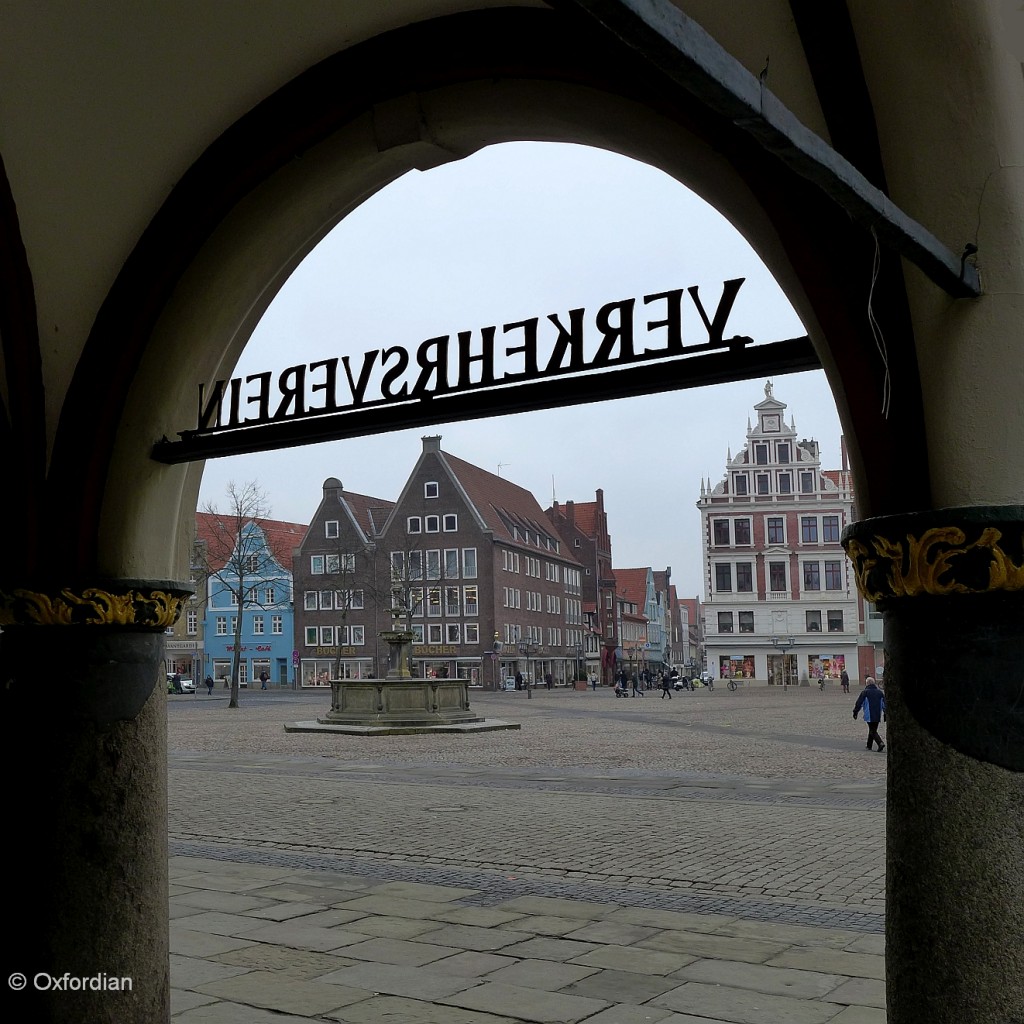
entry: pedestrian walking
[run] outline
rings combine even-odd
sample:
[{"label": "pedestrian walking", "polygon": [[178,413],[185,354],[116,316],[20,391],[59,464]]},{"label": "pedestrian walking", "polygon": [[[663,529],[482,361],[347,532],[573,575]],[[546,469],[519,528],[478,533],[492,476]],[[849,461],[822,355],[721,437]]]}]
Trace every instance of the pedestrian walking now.
[{"label": "pedestrian walking", "polygon": [[845,667],[841,674],[840,680],[843,693],[849,693],[850,679]]},{"label": "pedestrian walking", "polygon": [[662,700],[667,695],[670,700],[672,699],[672,681],[668,672],[664,672],[661,678]]},{"label": "pedestrian walking", "polygon": [[212,676],[208,674],[204,681],[208,689],[208,695],[212,697],[212,693],[214,686],[214,680]]},{"label": "pedestrian walking", "polygon": [[592,691],[596,693],[597,686],[597,682],[598,682],[596,673],[591,673],[589,681]]},{"label": "pedestrian walking", "polygon": [[885,745],[878,733],[878,723],[885,720],[885,707],[884,694],[877,686],[873,677],[867,677],[864,689],[858,698],[853,711],[854,719],[863,708],[864,720],[868,726],[866,749],[871,750],[873,743],[877,743],[877,749],[880,753],[885,749]]},{"label": "pedestrian walking", "polygon": [[521,671],[517,671],[515,675],[515,689],[518,691],[522,689],[523,683],[523,676]]},{"label": "pedestrian walking", "polygon": [[266,670],[262,670],[259,675],[259,678],[261,682],[261,689],[266,691],[267,687],[267,683],[269,679],[269,676]]},{"label": "pedestrian walking", "polygon": [[635,671],[631,676],[632,696],[644,696],[643,692],[640,688],[640,681],[638,676]]}]

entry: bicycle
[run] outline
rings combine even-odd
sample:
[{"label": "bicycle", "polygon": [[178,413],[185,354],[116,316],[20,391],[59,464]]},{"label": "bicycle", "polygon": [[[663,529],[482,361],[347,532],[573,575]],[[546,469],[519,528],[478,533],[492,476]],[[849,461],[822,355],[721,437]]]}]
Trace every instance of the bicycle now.
[{"label": "bicycle", "polygon": [[743,684],[743,680],[738,680],[730,678],[727,683],[728,691],[735,691],[739,686]]}]

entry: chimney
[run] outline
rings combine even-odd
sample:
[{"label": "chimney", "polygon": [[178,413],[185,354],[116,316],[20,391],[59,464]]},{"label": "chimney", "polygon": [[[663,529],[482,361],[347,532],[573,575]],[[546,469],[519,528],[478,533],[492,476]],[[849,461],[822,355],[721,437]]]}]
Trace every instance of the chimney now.
[{"label": "chimney", "polygon": [[433,436],[422,436],[423,453],[434,452],[439,452],[440,450],[441,435],[437,435]]},{"label": "chimney", "polygon": [[568,500],[565,506],[565,516],[567,521],[570,526],[575,526],[575,505],[574,500]]}]

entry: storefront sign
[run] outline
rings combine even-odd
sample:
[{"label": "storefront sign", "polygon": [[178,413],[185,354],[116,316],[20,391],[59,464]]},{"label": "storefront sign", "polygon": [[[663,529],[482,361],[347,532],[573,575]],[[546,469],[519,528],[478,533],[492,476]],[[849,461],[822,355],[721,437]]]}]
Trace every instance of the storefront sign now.
[{"label": "storefront sign", "polygon": [[[820,366],[807,337],[756,346],[749,336],[726,337],[726,327],[744,278],[723,281],[717,302],[706,305],[697,285],[609,302],[593,311],[578,308],[426,339],[413,349],[396,345],[224,380],[199,384],[196,426],[179,432],[180,441],[162,440],[154,445],[153,458],[171,463],[245,451],[255,451],[395,429],[400,425],[429,423],[438,417],[464,419],[487,415],[489,406],[506,411],[520,401],[537,408],[574,404],[603,394],[611,370],[617,381],[614,391],[631,385],[649,392],[728,379],[787,361],[790,368]],[[445,408],[424,412],[424,399],[446,399],[460,395],[458,402],[443,401]],[[622,375],[644,367],[653,368],[627,385]],[[665,368],[683,362],[688,368],[665,374]],[[508,401],[486,400],[497,389]],[[577,378],[581,388],[568,387],[567,378]]]},{"label": "storefront sign", "polygon": [[[314,657],[355,657],[360,653],[358,649],[354,647],[338,647],[320,647],[312,648],[309,653]],[[298,652],[295,652],[295,661],[297,664],[297,656]]]},{"label": "storefront sign", "polygon": [[413,656],[420,657],[433,655],[452,656],[458,654],[458,647],[450,645],[433,645],[413,644]]}]

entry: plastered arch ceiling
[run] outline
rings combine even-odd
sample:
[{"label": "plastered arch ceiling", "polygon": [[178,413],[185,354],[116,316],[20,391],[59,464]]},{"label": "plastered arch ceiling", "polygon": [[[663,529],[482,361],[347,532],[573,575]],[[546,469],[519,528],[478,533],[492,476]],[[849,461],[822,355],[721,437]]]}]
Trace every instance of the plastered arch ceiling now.
[{"label": "plastered arch ceiling", "polygon": [[[291,269],[349,209],[411,166],[425,168],[492,143],[522,139],[578,142],[608,148],[657,165],[701,194],[736,223],[770,266],[813,335],[848,433],[864,509],[916,507],[927,488],[923,459],[894,465],[895,438],[905,453],[923,444],[912,345],[900,346],[888,368],[911,384],[896,416],[883,421],[871,405],[848,403],[846,394],[881,390],[882,372],[850,271],[870,261],[869,240],[852,233],[846,219],[812,190],[800,189],[747,136],[723,126],[612,42],[548,12],[518,8],[422,23],[349,49],[305,72],[233,125],[189,170],[147,229],[104,303],[72,383],[55,446],[49,482],[83,496],[73,559],[84,569],[106,497],[108,510],[126,509],[123,537],[151,528],[144,510],[181,487],[181,470],[148,465],[149,444],[180,425],[181,401],[194,402],[193,382],[232,364],[259,316]],[[901,282],[888,290],[890,322],[909,324]],[[118,489],[137,486],[145,481],[143,497],[122,501]],[[122,341],[115,354],[104,341],[112,336]]]}]

